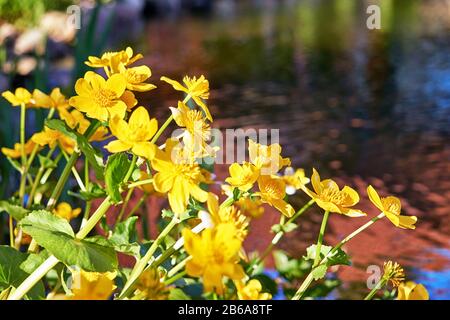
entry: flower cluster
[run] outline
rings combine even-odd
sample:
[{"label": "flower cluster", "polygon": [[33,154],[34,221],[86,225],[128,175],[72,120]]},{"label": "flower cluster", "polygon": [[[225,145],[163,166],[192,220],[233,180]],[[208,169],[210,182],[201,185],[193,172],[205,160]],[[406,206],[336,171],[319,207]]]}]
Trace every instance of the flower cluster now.
[{"label": "flower cluster", "polygon": [[[348,257],[340,247],[377,221],[386,216],[397,228],[414,229],[417,217],[401,215],[401,201],[393,196],[381,197],[372,186],[367,187],[368,198],[381,213],[332,247],[322,245],[329,212],[352,217],[366,217],[366,213],[356,208],[360,200],[359,192],[348,186],[340,187],[331,179],[322,179],[315,168],[308,178],[304,169],[291,167],[291,159],[283,157],[280,143],[266,144],[248,138],[248,161],[231,164],[225,182],[220,182],[200,160],[215,157],[218,148],[209,145],[213,119],[207,104],[209,97],[209,81],[204,77],[184,77],[182,83],[164,76],[160,80],[184,95],[168,111],[168,119],[160,125],[152,109],[139,103],[134,93],[152,91],[156,86],[148,82],[152,74],[150,68],[144,65],[134,66],[143,56],[126,47],[123,51],[108,52],[99,57],[90,56],[85,64],[101,72],[88,71],[74,84],[75,95],[68,98],[57,88],[48,93],[20,88],[2,94],[12,105],[21,107],[21,140],[11,148],[3,147],[2,152],[15,166],[21,176],[19,192],[0,204],[10,214],[10,246],[16,249],[27,245],[28,255],[36,255],[35,264],[42,259],[37,253],[40,248],[45,249],[48,257],[37,270],[35,266],[27,268],[34,284],[59,263],[72,275],[73,281],[54,286],[47,299],[108,299],[114,294],[114,299],[163,299],[188,297],[187,284],[201,284],[204,290],[200,295],[186,298],[206,298],[267,300],[277,293],[264,283],[261,271],[266,257],[282,237],[296,228],[299,217],[314,204],[325,212],[317,243],[309,248],[306,260],[312,258],[315,263],[285,263],[292,267],[309,266],[308,274],[292,299],[301,299],[313,281],[325,277],[328,267],[338,264],[348,264]],[[262,254],[248,253],[244,246],[254,219],[261,217],[268,206],[280,213],[280,223],[273,226],[274,238]],[[424,286],[404,282],[403,268],[390,262],[385,264],[385,279],[397,287],[399,300],[425,297]],[[142,206],[152,197],[167,199],[167,205],[162,211],[159,235],[152,240],[146,232],[146,212],[142,212]],[[25,112],[35,107],[48,110],[44,129],[26,138]],[[8,299],[34,298],[29,281],[23,281],[22,271],[20,281],[9,275],[13,282],[0,289]],[[299,189],[312,199],[302,207],[292,206],[292,197]],[[119,266],[117,256],[119,252],[133,257],[136,262],[131,269]],[[84,203],[83,210],[62,201],[61,194],[66,193]],[[162,141],[158,140],[173,121],[180,133]],[[88,237],[95,227],[103,229],[102,236]],[[224,195],[212,193],[212,184],[220,185]],[[143,236],[137,237],[137,220],[142,220]],[[142,196],[133,208],[128,207],[131,197]],[[112,223],[103,217],[108,213],[117,219]],[[107,157],[99,150],[98,141],[102,143]],[[113,207],[120,207],[118,216],[113,216]],[[55,170],[65,159],[63,171]],[[69,180],[72,175],[77,187]],[[297,270],[293,274],[306,274]],[[70,224],[74,220],[82,221]]]}]

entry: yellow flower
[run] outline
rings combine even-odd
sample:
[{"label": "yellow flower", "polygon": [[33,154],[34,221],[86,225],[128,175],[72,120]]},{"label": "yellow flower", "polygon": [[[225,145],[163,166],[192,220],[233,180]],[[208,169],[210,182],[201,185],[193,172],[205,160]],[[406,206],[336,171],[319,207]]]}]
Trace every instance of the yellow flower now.
[{"label": "yellow flower", "polygon": [[71,290],[73,294],[70,298],[74,300],[105,300],[109,298],[115,289],[114,280],[116,276],[116,272],[108,272],[104,273],[92,272],[88,272],[81,270],[72,273],[72,285]]},{"label": "yellow flower", "polygon": [[373,187],[370,186],[366,189],[370,200],[378,209],[382,211],[391,222],[396,226],[403,229],[416,229],[414,224],[418,221],[416,216],[404,216],[400,215],[401,211],[401,203],[398,198],[393,196],[389,196],[385,198],[381,198]]},{"label": "yellow flower", "polygon": [[19,87],[20,88],[17,88],[13,94],[11,91],[6,91],[2,93],[2,96],[7,100],[14,106],[20,106],[22,103],[28,106],[33,103],[32,96],[32,95],[27,89]]},{"label": "yellow flower", "polygon": [[154,176],[154,182],[155,190],[161,193],[168,193],[168,197],[169,203],[173,211],[177,214],[183,213],[186,209],[190,196],[201,202],[205,202],[208,196],[207,192],[203,190],[199,187],[199,183],[206,181],[199,166],[197,163],[188,163],[181,161],[184,157],[178,155],[180,151],[176,148],[179,143],[176,139],[167,139],[165,146],[165,151],[157,150],[155,157],[151,160],[152,166],[157,172]]},{"label": "yellow flower", "polygon": [[[23,146],[19,143],[15,143],[13,149],[8,148],[4,147],[1,148],[2,153],[6,156],[13,159],[21,157],[22,147]],[[25,155],[29,155],[34,149],[36,145],[36,143],[31,139],[26,142],[24,147]]]},{"label": "yellow flower", "polygon": [[37,89],[33,90],[33,98],[35,107],[48,108],[61,108],[65,109],[69,106],[68,101],[64,95],[61,92],[59,88],[54,88],[49,95],[48,95]]},{"label": "yellow flower", "polygon": [[145,83],[146,80],[151,77],[151,72],[150,68],[146,66],[142,66],[127,68],[122,64],[119,67],[119,72],[125,77],[127,84],[127,89],[142,92],[149,91],[156,88],[154,84]]},{"label": "yellow flower", "polygon": [[41,146],[49,145],[50,148],[53,148],[58,143],[63,149],[66,153],[72,154],[76,145],[75,141],[59,131],[51,129],[45,126],[43,132],[35,133],[30,139]]},{"label": "yellow flower", "polygon": [[142,54],[138,54],[134,56],[133,49],[127,46],[126,50],[115,52],[107,52],[103,54],[100,58],[93,56],[89,56],[87,61],[84,63],[87,65],[94,68],[104,68],[105,72],[108,76],[108,77],[115,73],[119,72],[119,65],[127,66],[143,58]]},{"label": "yellow flower", "polygon": [[[84,134],[90,125],[90,121],[84,117],[82,113],[75,109],[69,111],[64,108],[59,108],[58,111],[61,119],[65,121],[68,126],[73,129],[77,128],[78,133]],[[94,133],[89,139],[89,141],[101,141],[105,140],[108,133],[108,131],[105,127],[101,126]]]},{"label": "yellow flower", "polygon": [[267,146],[268,145],[262,145],[253,141],[254,140],[249,139],[249,154],[250,160],[260,171],[260,175],[271,175],[275,174],[283,167],[289,165],[291,163],[289,158],[282,158],[281,155],[282,148],[278,143]]},{"label": "yellow flower", "polygon": [[244,162],[241,166],[237,163],[233,163],[229,168],[230,177],[226,178],[226,182],[244,192],[245,192],[251,189],[259,176],[259,171],[252,163]]},{"label": "yellow flower", "polygon": [[124,118],[127,106],[120,98],[126,90],[126,80],[121,74],[115,74],[106,80],[101,76],[93,72],[90,71],[85,74],[84,78],[78,79],[75,85],[75,90],[78,95],[70,98],[69,103],[80,111],[86,113],[88,117],[100,120],[101,121],[106,121],[116,116],[122,119]]},{"label": "yellow flower", "polygon": [[284,202],[285,192],[285,185],[284,181],[280,178],[276,176],[259,176],[258,182],[259,192],[255,193],[255,194],[260,196],[262,202],[270,205],[274,207],[287,217],[291,217],[295,212],[292,206],[285,201]]},{"label": "yellow flower", "polygon": [[165,286],[159,271],[153,268],[144,271],[139,278],[136,287],[138,291],[136,296],[142,299],[149,300],[167,300],[169,293],[168,288]]},{"label": "yellow flower", "polygon": [[355,190],[347,186],[345,186],[340,190],[336,182],[330,179],[321,180],[319,173],[313,168],[313,173],[311,178],[311,182],[314,190],[314,192],[304,186],[301,186],[302,190],[306,193],[323,209],[327,211],[342,214],[351,217],[356,217],[365,216],[366,214],[358,209],[351,208],[359,202],[359,195]]},{"label": "yellow flower", "polygon": [[244,240],[248,232],[248,224],[249,226],[248,218],[242,214],[236,207],[232,206],[221,208],[219,205],[218,199],[216,195],[212,193],[208,193],[207,206],[212,219],[214,225],[218,225],[222,223],[229,223],[235,226],[237,231],[236,236],[242,241]]},{"label": "yellow flower", "polygon": [[416,284],[416,283],[412,281],[408,281],[408,282],[400,284],[398,288],[398,295],[397,300],[429,300],[429,296],[428,292],[425,287],[421,284]]},{"label": "yellow flower", "polygon": [[213,121],[209,110],[203,101],[209,98],[209,83],[207,79],[202,75],[197,79],[195,76],[191,78],[186,75],[183,79],[184,86],[179,82],[166,77],[164,76],[160,79],[172,85],[175,90],[184,92],[195,101],[198,106],[205,112],[206,117],[209,121]]},{"label": "yellow flower", "polygon": [[222,280],[224,276],[234,280],[241,280],[245,275],[243,268],[239,263],[239,252],[243,243],[236,235],[237,231],[233,224],[228,223],[226,224],[220,224],[211,229],[206,229],[199,235],[194,233],[188,229],[184,229],[182,233],[184,238],[184,247],[192,258],[186,263],[186,272],[191,276],[198,277],[202,277],[205,292],[210,292],[214,291],[221,295],[224,291]]},{"label": "yellow flower", "polygon": [[182,136],[185,153],[189,155],[191,159],[202,158],[208,156],[214,156],[217,150],[216,148],[210,147],[207,143],[211,138],[211,130],[210,126],[203,117],[201,112],[196,110],[191,109],[183,103],[179,101],[178,104],[178,108],[170,107],[172,114],[177,125],[185,129]]},{"label": "yellow flower", "polygon": [[251,279],[245,284],[241,281],[235,281],[235,283],[237,290],[239,300],[270,300],[273,296],[269,293],[262,293],[262,287],[260,282],[256,279]]},{"label": "yellow flower", "polygon": [[69,221],[77,217],[81,212],[81,208],[72,209],[71,205],[70,204],[65,202],[60,202],[57,206],[53,211],[56,216],[63,218]]},{"label": "yellow flower", "polygon": [[130,150],[136,155],[147,159],[151,159],[154,157],[156,146],[152,143],[149,140],[154,136],[158,129],[158,124],[155,118],[150,119],[148,112],[144,107],[139,107],[134,111],[129,119],[128,123],[124,120],[118,117],[114,117],[110,122],[110,128],[112,133],[118,140],[111,141],[105,148],[110,152],[115,153]]},{"label": "yellow flower", "polygon": [[302,185],[307,185],[310,181],[310,179],[305,176],[305,172],[304,169],[297,169],[294,173],[294,169],[291,167],[287,167],[284,172],[284,174],[282,177],[286,184],[286,194],[291,195],[295,194],[296,190],[300,189]]},{"label": "yellow flower", "polygon": [[394,287],[398,287],[405,279],[405,274],[403,269],[397,262],[393,263],[392,261],[387,261],[389,262],[384,262],[383,268],[384,270],[383,278],[387,281],[391,281],[391,282]]},{"label": "yellow flower", "polygon": [[262,202],[258,199],[253,199],[246,197],[241,197],[236,203],[242,213],[248,217],[253,218],[260,218],[264,213],[264,209],[262,205]]}]

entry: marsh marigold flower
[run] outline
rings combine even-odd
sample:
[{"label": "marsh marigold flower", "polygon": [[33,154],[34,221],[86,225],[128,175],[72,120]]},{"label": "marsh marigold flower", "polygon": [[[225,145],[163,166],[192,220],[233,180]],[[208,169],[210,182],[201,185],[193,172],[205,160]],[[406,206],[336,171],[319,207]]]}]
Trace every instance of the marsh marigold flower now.
[{"label": "marsh marigold flower", "polygon": [[177,125],[182,128],[185,128],[182,137],[185,152],[189,154],[192,159],[201,158],[208,156],[214,156],[218,148],[210,147],[207,142],[211,139],[211,130],[210,126],[206,121],[201,112],[197,110],[191,109],[183,103],[179,101],[178,104],[178,108],[170,107],[174,119]]},{"label": "marsh marigold flower", "polygon": [[37,89],[34,90],[32,95],[34,102],[34,106],[42,108],[54,108],[58,109],[62,108],[64,109],[69,106],[68,101],[64,95],[61,92],[59,88],[54,88],[49,95],[48,95]]},{"label": "marsh marigold flower", "polygon": [[398,288],[398,293],[397,300],[429,300],[429,295],[427,290],[422,284],[418,284],[412,281],[408,281],[408,282],[400,284]]},{"label": "marsh marigold flower", "polygon": [[136,287],[138,291],[136,296],[142,299],[149,300],[166,300],[169,295],[169,291],[162,279],[160,272],[157,269],[151,268],[142,273],[137,282]]},{"label": "marsh marigold flower", "polygon": [[264,209],[260,200],[256,198],[242,197],[241,197],[235,204],[239,207],[240,211],[245,215],[250,218],[260,218],[264,213]]},{"label": "marsh marigold flower", "polygon": [[197,79],[195,76],[191,78],[192,77],[184,76],[183,81],[184,85],[179,82],[166,77],[165,76],[161,77],[161,80],[170,84],[175,90],[185,92],[189,97],[193,99],[196,103],[205,113],[206,117],[209,121],[213,121],[212,117],[208,108],[202,99],[207,100],[209,97],[209,83],[207,79],[202,75]]},{"label": "marsh marigold flower", "polygon": [[356,217],[365,216],[366,214],[358,209],[351,208],[359,202],[359,195],[355,190],[347,186],[340,189],[336,182],[330,179],[321,180],[319,173],[313,168],[313,173],[311,178],[311,182],[314,190],[314,192],[302,185],[302,189],[317,203],[318,206],[327,211],[342,214],[351,217]]},{"label": "marsh marigold flower", "polygon": [[400,215],[401,211],[401,202],[398,198],[393,196],[389,196],[385,198],[380,197],[376,191],[372,186],[367,187],[367,192],[370,200],[378,209],[382,211],[391,222],[396,226],[400,228],[407,229],[416,229],[414,224],[418,221],[416,216],[404,216]]},{"label": "marsh marigold flower", "polygon": [[196,163],[184,162],[184,156],[179,154],[182,150],[178,150],[179,141],[175,139],[167,139],[164,151],[157,149],[155,157],[151,160],[152,166],[157,172],[154,176],[154,182],[155,190],[161,193],[168,193],[168,197],[169,203],[173,211],[177,214],[183,213],[186,209],[190,196],[201,202],[205,202],[209,194],[200,188],[199,183],[204,182],[205,178],[202,173],[200,166]]},{"label": "marsh marigold flower", "polygon": [[127,85],[127,89],[134,91],[142,92],[149,91],[156,88],[155,84],[145,83],[146,80],[151,77],[151,69],[146,66],[141,66],[126,68],[122,63],[119,67],[119,72],[125,77]]},{"label": "marsh marigold flower", "polygon": [[254,164],[260,171],[260,175],[272,175],[277,173],[282,167],[287,166],[291,163],[289,158],[282,158],[281,155],[282,147],[277,143],[269,145],[262,145],[253,141],[254,140],[249,139],[249,154],[250,162]]},{"label": "marsh marigold flower", "polygon": [[260,282],[256,279],[251,279],[245,284],[241,281],[235,281],[235,283],[239,300],[270,300],[273,296],[269,293],[261,292],[262,290],[262,286]]},{"label": "marsh marigold flower", "polygon": [[233,280],[241,280],[245,275],[243,268],[239,263],[239,252],[243,242],[236,236],[237,230],[233,224],[228,223],[226,224],[220,224],[211,229],[206,229],[199,235],[194,233],[188,229],[184,229],[182,232],[184,239],[184,247],[188,253],[192,257],[186,264],[186,272],[191,276],[198,277],[202,277],[205,292],[210,292],[214,291],[219,294],[223,294],[223,277],[227,277]]},{"label": "marsh marigold flower", "polygon": [[208,193],[207,207],[213,222],[215,226],[221,223],[230,223],[235,226],[237,231],[236,236],[242,241],[244,240],[248,232],[248,224],[249,226],[248,218],[239,211],[235,206],[221,207],[219,206],[218,197],[212,193]]},{"label": "marsh marigold flower", "polygon": [[115,52],[108,52],[104,53],[101,57],[89,56],[85,64],[93,68],[104,68],[106,75],[110,76],[115,73],[119,72],[119,65],[127,66],[143,58],[142,54],[138,54],[134,55],[133,49],[131,47],[127,47],[126,50],[119,51]]},{"label": "marsh marigold flower", "polygon": [[102,121],[106,121],[117,116],[122,119],[124,118],[127,108],[127,104],[119,98],[124,94],[126,87],[126,80],[121,74],[115,74],[106,80],[101,76],[93,72],[90,71],[85,74],[84,78],[78,79],[75,85],[75,89],[77,96],[71,97],[69,101],[70,105],[82,112],[86,113],[88,117]]},{"label": "marsh marigold flower", "polygon": [[308,184],[311,180],[305,176],[305,172],[304,169],[299,169],[295,170],[291,167],[287,167],[284,171],[284,175],[282,177],[286,184],[286,192],[288,195],[292,195],[304,185]]},{"label": "marsh marigold flower", "polygon": [[73,209],[70,204],[65,202],[60,202],[57,206],[53,211],[56,216],[60,217],[69,221],[77,217],[81,212],[81,208],[79,208]]},{"label": "marsh marigold flower", "polygon": [[62,132],[44,127],[44,130],[38,133],[35,133],[31,138],[32,141],[41,146],[47,145],[51,148],[55,147],[58,143],[64,151],[70,154],[73,153],[76,143],[73,139],[67,136]]},{"label": "marsh marigold flower", "polygon": [[274,207],[287,217],[291,217],[295,212],[294,208],[284,200],[286,194],[285,189],[285,182],[280,178],[276,176],[259,176],[258,182],[259,192],[254,193],[260,196],[261,201],[270,205]]},{"label": "marsh marigold flower", "polygon": [[[4,147],[1,148],[2,153],[6,156],[13,159],[22,157],[21,156],[22,148],[22,144],[18,143],[15,143],[13,149],[8,148]],[[36,143],[31,139],[26,142],[24,147],[25,155],[29,155],[34,149],[36,145]]]},{"label": "marsh marigold flower", "polygon": [[112,294],[116,287],[114,284],[114,279],[116,276],[116,272],[97,273],[99,272],[88,272],[81,270],[72,273],[72,284],[71,289],[74,296],[68,297],[73,300],[105,300],[109,298]]},{"label": "marsh marigold flower", "polygon": [[115,153],[131,150],[134,154],[147,159],[152,159],[155,154],[156,146],[149,140],[154,136],[158,129],[158,124],[155,118],[150,119],[148,112],[144,107],[139,107],[131,115],[128,123],[119,117],[113,117],[109,124],[112,134],[118,139],[113,141],[104,147],[110,152]]},{"label": "marsh marigold flower", "polygon": [[20,88],[17,88],[13,94],[11,91],[6,91],[2,93],[2,96],[7,100],[14,106],[21,106],[19,105],[24,104],[27,106],[31,106],[33,102],[32,97],[32,95],[27,89],[19,87]]},{"label": "marsh marigold flower", "polygon": [[230,177],[226,178],[226,182],[230,184],[233,187],[237,188],[242,191],[245,192],[251,189],[257,180],[259,176],[259,171],[257,167],[252,164],[247,162],[243,162],[242,165],[236,163],[230,164],[229,169]]},{"label": "marsh marigold flower", "polygon": [[383,267],[384,271],[383,278],[387,281],[391,281],[391,282],[394,287],[398,287],[399,286],[401,282],[403,282],[405,278],[405,274],[403,268],[396,262],[389,261],[384,263]]}]

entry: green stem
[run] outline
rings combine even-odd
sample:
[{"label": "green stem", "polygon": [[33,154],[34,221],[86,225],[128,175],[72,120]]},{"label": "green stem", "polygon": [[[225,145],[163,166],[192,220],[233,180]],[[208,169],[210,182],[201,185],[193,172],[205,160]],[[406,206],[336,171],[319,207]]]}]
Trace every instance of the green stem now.
[{"label": "green stem", "polygon": [[126,297],[132,292],[133,286],[135,282],[143,271],[150,260],[153,256],[161,242],[170,232],[177,224],[180,220],[178,218],[174,217],[154,241],[151,246],[147,252],[135,265],[122,291],[119,296],[119,299],[122,299]]},{"label": "green stem", "polygon": [[14,229],[13,220],[12,216],[9,216],[9,230],[10,242],[10,246],[13,247],[14,247]]},{"label": "green stem", "polygon": [[129,168],[123,180],[123,182],[127,182],[130,178],[135,168],[137,160],[137,156],[133,154],[132,160]]},{"label": "green stem", "polygon": [[149,184],[153,182],[153,178],[149,178],[151,179],[147,179],[138,181],[128,184],[128,188],[133,188],[135,187],[144,185]]},{"label": "green stem", "polygon": [[[331,256],[346,243],[356,236],[356,235],[360,233],[369,227],[377,221],[383,218],[385,215],[384,213],[380,213],[379,215],[373,218],[368,222],[357,229],[342,240],[336,245],[333,248],[322,260],[319,264],[319,266],[325,263],[330,256]],[[313,279],[312,270],[302,284],[293,297],[292,300],[300,300],[312,282]]]},{"label": "green stem", "polygon": [[93,214],[87,221],[83,227],[79,231],[76,235],[77,240],[78,239],[82,239],[86,237],[89,233],[95,226],[104,214],[105,214],[112,204],[112,203],[109,196],[107,196]]},{"label": "green stem", "polygon": [[[27,203],[27,207],[28,209],[31,205],[32,204],[35,193],[40,183],[40,179],[41,179],[45,171],[45,167],[41,166],[39,169],[32,186],[28,199]],[[45,160],[49,160],[55,149],[55,147],[50,149],[46,157],[45,156]]]},{"label": "green stem", "polygon": [[364,299],[365,300],[371,300],[376,293],[386,284],[387,281],[383,276],[378,282],[376,285]]},{"label": "green stem", "polygon": [[170,278],[165,281],[164,282],[165,285],[169,285],[173,283],[181,278],[187,274],[187,273],[185,270],[181,272]]},{"label": "green stem", "polygon": [[130,212],[126,218],[128,218],[134,215],[135,213],[144,202],[147,197],[147,194],[145,194],[141,196],[137,203]]},{"label": "green stem", "polygon": [[62,192],[65,184],[66,184],[67,180],[69,177],[73,167],[78,159],[78,158],[80,154],[74,151],[67,162],[59,179],[47,203],[47,205],[46,210],[51,211],[54,207],[58,199]]},{"label": "green stem", "polygon": [[170,115],[170,116],[164,123],[157,132],[150,142],[152,143],[156,143],[156,142],[161,135],[168,126],[169,126],[173,119],[173,115]]},{"label": "green stem", "polygon": [[126,196],[123,203],[119,214],[116,220],[116,224],[122,221],[123,216],[128,205],[128,203],[133,193],[134,189],[135,188],[132,188],[128,189]]},{"label": "green stem", "polygon": [[21,155],[21,161],[22,173],[19,190],[19,195],[21,204],[23,204],[24,197],[25,193],[26,182],[27,170],[27,164],[25,152],[25,133],[26,111],[26,107],[24,103],[21,103],[20,126],[20,133]]},{"label": "green stem", "polygon": [[231,206],[234,202],[234,198],[235,197],[231,196],[227,198],[220,206],[221,209],[223,209]]},{"label": "green stem", "polygon": [[53,256],[51,256],[46,260],[29,276],[22,282],[19,286],[8,298],[8,300],[19,300],[43,277],[59,262],[57,258]]},{"label": "green stem", "polygon": [[320,261],[320,257],[321,249],[322,244],[325,231],[329,215],[329,211],[325,211],[323,218],[317,243],[316,248],[316,252],[314,261],[313,266],[313,268],[317,266],[317,265]]},{"label": "green stem", "polygon": [[189,256],[183,260],[176,265],[171,269],[169,271],[167,274],[167,277],[172,277],[182,269],[183,269],[188,261],[192,259],[192,258],[193,257]]}]

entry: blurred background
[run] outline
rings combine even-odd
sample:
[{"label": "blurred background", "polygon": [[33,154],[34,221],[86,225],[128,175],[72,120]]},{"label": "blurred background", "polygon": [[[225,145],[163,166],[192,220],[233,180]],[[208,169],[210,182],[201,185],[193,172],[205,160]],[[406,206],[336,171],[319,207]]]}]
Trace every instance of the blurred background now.
[{"label": "blurred background", "polygon": [[[120,50],[130,46],[145,56],[143,62],[151,67],[157,90],[141,95],[139,101],[163,122],[169,115],[168,107],[176,104],[179,94],[158,80],[162,74],[179,80],[185,75],[204,75],[210,80],[211,94],[209,105],[215,120],[213,128],[279,128],[283,154],[291,158],[294,166],[304,168],[309,176],[314,165],[324,177],[334,177],[339,183],[351,185],[364,195],[367,184],[372,184],[384,195],[393,194],[402,198],[404,214],[419,216],[416,231],[400,230],[382,220],[345,247],[353,261],[353,267],[342,267],[334,274],[344,283],[332,291],[328,298],[360,298],[366,291],[367,265],[381,265],[385,259],[393,259],[404,265],[408,278],[426,285],[432,299],[450,299],[450,0],[386,0],[374,1],[335,0],[129,0],[105,2],[61,0],[0,0],[0,91],[22,86],[48,91],[58,85],[70,96],[73,92],[73,82],[88,69],[83,63],[89,55],[98,55],[107,50]],[[316,240],[321,218],[318,210],[306,214],[297,230],[289,234],[279,246],[294,257],[300,258],[308,244]],[[249,251],[264,249],[271,239],[270,226],[278,222],[279,214],[267,208],[264,218],[254,221],[250,235],[245,244]],[[2,99],[0,103],[0,145],[11,147],[18,139],[18,113]],[[332,245],[365,222],[366,218],[354,219],[332,215],[325,242]],[[10,197],[17,181],[8,161],[1,156],[1,198]],[[367,6],[375,3],[381,7],[381,30],[369,30],[366,26]],[[80,30],[67,25],[67,8],[75,3],[81,10]],[[43,115],[38,111],[30,115],[30,133],[41,128]],[[296,209],[307,200],[302,193],[289,197]],[[360,206],[372,217],[377,213],[364,196]],[[219,180],[227,175],[227,166],[217,166],[216,171]],[[151,214],[151,231],[158,213],[150,209],[141,214]]]}]

